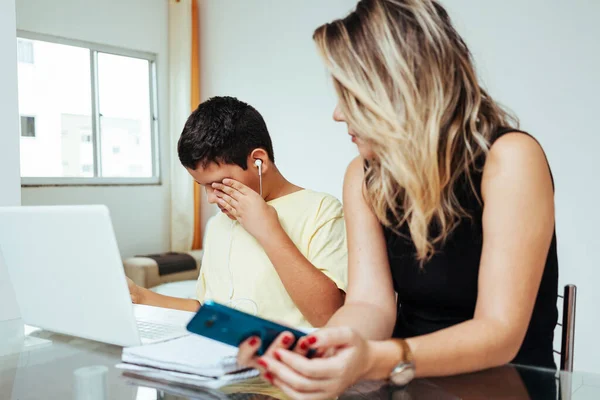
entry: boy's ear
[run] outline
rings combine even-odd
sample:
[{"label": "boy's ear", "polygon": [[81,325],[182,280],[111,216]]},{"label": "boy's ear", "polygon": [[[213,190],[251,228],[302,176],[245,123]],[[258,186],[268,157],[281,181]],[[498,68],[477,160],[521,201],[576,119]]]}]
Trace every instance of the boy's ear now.
[{"label": "boy's ear", "polygon": [[264,174],[269,171],[271,165],[269,157],[267,153],[264,149],[258,148],[251,152],[248,158],[247,163],[249,168],[253,168],[258,174],[258,169],[254,162],[257,160],[261,160],[262,162],[261,169],[262,167],[262,173]]}]

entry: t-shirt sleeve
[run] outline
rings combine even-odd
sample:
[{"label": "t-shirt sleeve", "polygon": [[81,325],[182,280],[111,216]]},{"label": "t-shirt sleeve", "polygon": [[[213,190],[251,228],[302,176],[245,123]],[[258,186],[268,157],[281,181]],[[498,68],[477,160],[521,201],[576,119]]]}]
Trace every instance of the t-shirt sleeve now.
[{"label": "t-shirt sleeve", "polygon": [[201,304],[204,302],[206,295],[206,275],[205,273],[209,258],[210,259],[212,246],[209,241],[213,237],[209,234],[212,225],[213,217],[208,220],[205,227],[203,240],[204,246],[204,250],[200,270],[199,276],[196,285],[196,298]]},{"label": "t-shirt sleeve", "polygon": [[347,271],[348,267],[346,233],[342,205],[338,200],[331,196],[325,196],[321,202],[315,219],[314,228],[308,243],[307,259],[317,268],[329,277],[340,289],[345,291],[347,287]]},{"label": "t-shirt sleeve", "polygon": [[206,293],[206,283],[204,274],[202,270],[203,269],[201,269],[196,285],[196,299],[202,304],[204,301]]}]

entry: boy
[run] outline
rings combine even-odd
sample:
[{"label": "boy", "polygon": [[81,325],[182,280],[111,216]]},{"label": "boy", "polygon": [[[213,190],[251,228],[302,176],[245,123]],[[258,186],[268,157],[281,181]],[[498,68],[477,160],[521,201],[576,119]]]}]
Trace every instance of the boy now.
[{"label": "boy", "polygon": [[253,107],[232,97],[215,97],[201,104],[189,117],[178,144],[179,159],[195,181],[205,188],[209,203],[217,204],[221,212],[210,220],[206,228],[202,266],[197,288],[197,300],[175,298],[158,294],[130,283],[131,299],[137,303],[195,311],[205,299],[211,299],[249,313],[297,327],[323,326],[343,303],[347,280],[347,251],[342,207],[339,201],[332,196],[303,189],[287,181],[276,167],[271,139],[263,118]]}]

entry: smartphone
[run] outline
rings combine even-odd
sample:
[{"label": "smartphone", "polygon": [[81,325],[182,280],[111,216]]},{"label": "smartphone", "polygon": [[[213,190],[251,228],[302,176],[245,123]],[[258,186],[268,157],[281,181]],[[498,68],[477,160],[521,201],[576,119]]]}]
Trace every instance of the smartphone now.
[{"label": "smartphone", "polygon": [[252,336],[258,336],[261,340],[261,346],[258,351],[258,355],[263,355],[266,350],[278,336],[280,334],[287,331],[294,335],[294,342],[290,345],[290,349],[294,347],[298,339],[306,335],[304,332],[281,325],[226,306],[209,300],[202,305],[197,313],[187,325],[187,330],[193,333],[230,345],[238,347],[242,342]]}]

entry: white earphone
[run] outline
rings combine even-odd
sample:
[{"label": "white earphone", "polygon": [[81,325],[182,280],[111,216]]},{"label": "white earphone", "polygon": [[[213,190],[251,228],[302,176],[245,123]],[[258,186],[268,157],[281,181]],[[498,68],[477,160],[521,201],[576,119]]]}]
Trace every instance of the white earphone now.
[{"label": "white earphone", "polygon": [[235,309],[237,309],[240,305],[245,303],[251,306],[253,310],[252,314],[256,316],[258,313],[258,304],[254,300],[246,298],[240,298],[234,299],[235,292],[234,287],[233,273],[231,267],[231,251],[233,242],[233,238],[234,230],[236,225],[236,221],[231,221],[231,227],[229,240],[229,244],[227,252],[227,268],[229,273],[230,283],[229,299],[226,305]]},{"label": "white earphone", "polygon": [[254,165],[258,168],[259,180],[259,193],[262,197],[263,193],[262,186],[262,160],[258,159],[256,159],[254,163]]},{"label": "white earphone", "polygon": [[[237,308],[241,304],[246,303],[250,305],[253,309],[253,314],[256,315],[258,314],[258,306],[256,302],[251,299],[243,298],[234,299],[235,290],[234,289],[233,278],[233,274],[230,261],[231,255],[231,251],[233,240],[233,233],[235,228],[236,222],[232,221],[231,229],[230,234],[229,246],[227,252],[227,266],[230,277],[230,285],[229,300],[227,303],[227,305],[233,308]],[[262,160],[256,159],[253,164],[258,168],[259,180],[259,190],[261,197],[263,192],[262,187]]]}]

